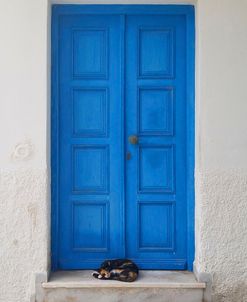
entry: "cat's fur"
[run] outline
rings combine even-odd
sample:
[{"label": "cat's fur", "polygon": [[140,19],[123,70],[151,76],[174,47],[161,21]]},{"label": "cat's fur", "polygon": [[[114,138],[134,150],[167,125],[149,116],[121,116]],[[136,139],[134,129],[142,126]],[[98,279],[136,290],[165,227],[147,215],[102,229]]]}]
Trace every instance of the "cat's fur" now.
[{"label": "cat's fur", "polygon": [[126,259],[117,259],[115,260],[107,260],[102,263],[100,268],[92,274],[94,277],[99,279],[106,280],[116,280],[126,282],[132,282],[136,280],[137,279],[139,270],[136,264],[130,260]]}]

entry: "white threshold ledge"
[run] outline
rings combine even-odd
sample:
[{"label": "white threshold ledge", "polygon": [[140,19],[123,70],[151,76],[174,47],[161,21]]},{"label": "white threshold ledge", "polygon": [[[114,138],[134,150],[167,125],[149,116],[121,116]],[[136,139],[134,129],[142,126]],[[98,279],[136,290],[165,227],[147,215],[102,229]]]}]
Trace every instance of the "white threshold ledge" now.
[{"label": "white threshold ledge", "polygon": [[42,287],[46,289],[61,288],[129,288],[164,288],[193,289],[191,288],[200,289],[206,289],[206,283],[198,282],[192,272],[184,271],[157,271],[144,270],[139,272],[139,276],[136,281],[131,283],[112,280],[100,280],[93,277],[92,274],[93,271],[89,270],[83,270],[79,271],[60,271],[52,273],[50,277],[48,282],[42,283]]}]

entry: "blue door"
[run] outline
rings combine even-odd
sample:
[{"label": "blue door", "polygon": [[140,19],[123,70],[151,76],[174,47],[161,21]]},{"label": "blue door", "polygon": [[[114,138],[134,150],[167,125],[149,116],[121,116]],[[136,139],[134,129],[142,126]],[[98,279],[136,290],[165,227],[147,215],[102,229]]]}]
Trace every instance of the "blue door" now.
[{"label": "blue door", "polygon": [[[127,213],[127,243],[128,255],[144,268],[185,268],[186,264],[187,229],[186,206],[186,78],[185,64],[186,60],[185,28],[185,19],[180,16],[145,16],[128,16],[127,21],[126,38],[129,42],[126,48],[126,108],[127,123],[126,146],[131,155],[131,159],[127,162],[127,194],[126,199]],[[135,142],[131,141],[133,135],[137,137]]]},{"label": "blue door", "polygon": [[188,127],[193,131],[188,119],[191,102],[188,98],[188,91],[192,86],[189,79],[189,54],[188,39],[193,39],[193,34],[188,38],[188,15],[193,19],[193,9],[189,6],[161,6],[156,7],[134,6],[53,6],[53,121],[52,185],[53,205],[53,269],[77,269],[96,268],[105,259],[126,257],[132,259],[143,269],[187,269],[190,265],[191,244],[188,239],[192,224],[189,220],[193,211],[189,207],[194,190],[188,190],[188,185],[191,178],[191,153],[187,150],[191,143]]}]

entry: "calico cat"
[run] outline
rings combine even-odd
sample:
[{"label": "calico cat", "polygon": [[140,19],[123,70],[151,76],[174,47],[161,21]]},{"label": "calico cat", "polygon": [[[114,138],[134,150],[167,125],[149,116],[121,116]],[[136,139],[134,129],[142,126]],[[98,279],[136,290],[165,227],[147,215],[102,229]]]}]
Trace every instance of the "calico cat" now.
[{"label": "calico cat", "polygon": [[107,260],[102,263],[100,268],[92,274],[94,277],[99,279],[106,280],[116,280],[126,282],[132,282],[136,280],[138,276],[138,268],[136,264],[130,260],[126,259],[117,259],[115,260]]}]

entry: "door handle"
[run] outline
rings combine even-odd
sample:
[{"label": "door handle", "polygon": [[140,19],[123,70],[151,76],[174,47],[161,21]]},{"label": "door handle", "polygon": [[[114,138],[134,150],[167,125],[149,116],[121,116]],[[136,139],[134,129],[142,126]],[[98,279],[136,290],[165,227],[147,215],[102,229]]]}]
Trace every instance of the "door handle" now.
[{"label": "door handle", "polygon": [[130,143],[131,144],[135,145],[138,144],[138,136],[134,135],[130,135],[128,138],[128,139]]}]

